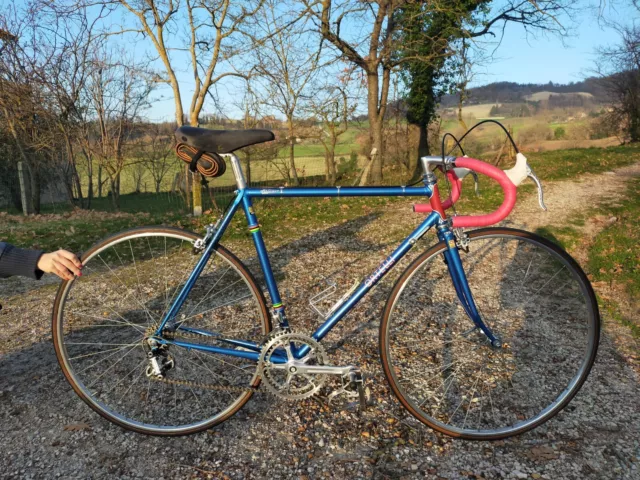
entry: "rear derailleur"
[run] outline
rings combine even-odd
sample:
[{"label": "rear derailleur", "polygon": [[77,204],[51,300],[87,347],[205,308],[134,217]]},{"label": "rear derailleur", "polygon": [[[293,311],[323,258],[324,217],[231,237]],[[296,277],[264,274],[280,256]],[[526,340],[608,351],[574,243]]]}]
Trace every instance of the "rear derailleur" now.
[{"label": "rear derailleur", "polygon": [[164,378],[167,371],[172,370],[175,366],[175,362],[173,358],[169,353],[169,345],[165,344],[159,344],[155,339],[148,339],[145,343],[147,348],[145,348],[149,364],[148,365],[145,372],[147,377],[154,377],[160,379]]}]

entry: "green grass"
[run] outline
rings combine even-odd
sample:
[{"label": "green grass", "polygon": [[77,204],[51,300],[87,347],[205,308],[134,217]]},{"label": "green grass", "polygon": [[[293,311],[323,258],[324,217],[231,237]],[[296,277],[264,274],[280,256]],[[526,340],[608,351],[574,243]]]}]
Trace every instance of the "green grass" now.
[{"label": "green grass", "polygon": [[[640,290],[640,178],[634,178],[630,183],[623,202],[617,202],[616,206],[604,205],[600,208],[608,214],[617,217],[616,221],[601,231],[596,237],[589,251],[588,265],[593,281],[614,283],[622,288],[627,297],[633,302],[632,309],[637,309]],[[622,312],[617,299],[609,299],[599,298],[600,305],[607,312],[609,317],[620,323],[629,327],[635,337],[640,339],[640,320],[626,317]]]},{"label": "green grass", "polygon": [[[70,213],[70,208],[64,204],[45,206],[43,213],[57,213],[56,217],[23,220],[14,218],[10,221],[0,216],[0,226],[4,239],[22,246],[50,249],[64,247],[79,251],[86,248],[105,235],[138,225],[168,224],[181,226],[200,232],[203,226],[219,215],[213,211],[199,219],[187,218],[183,199],[179,195],[161,194],[132,194],[120,196],[121,210],[127,214],[118,216],[111,213],[87,215]],[[370,213],[398,199],[369,197],[344,199],[267,199],[255,201],[255,206],[266,237],[281,242],[303,235],[310,229],[332,225]],[[640,154],[640,147],[627,146],[605,149],[589,149],[548,152],[532,155],[532,163],[542,181],[571,178],[586,172],[597,173],[631,163]],[[639,241],[638,214],[639,206],[634,209],[617,207],[613,213],[623,220],[613,226],[610,235],[619,236],[621,249],[613,259],[627,268],[638,263],[638,258],[632,258],[634,242]],[[457,206],[461,214],[488,212],[496,208],[502,201],[502,193],[496,183],[486,178],[480,177],[480,197],[474,196],[471,176],[464,180],[463,196]],[[577,240],[574,227],[584,223],[583,218],[576,218],[562,229],[548,229],[544,234],[551,236],[566,248],[571,248]],[[248,238],[245,219],[238,213],[226,235],[229,240]],[[113,212],[108,198],[94,199],[93,208],[98,211]],[[216,197],[220,208],[225,208],[232,192],[218,193]],[[532,194],[535,190],[532,184],[525,183],[519,189],[520,196]],[[634,212],[636,223],[630,226],[622,222]],[[203,197],[205,210],[211,209],[211,203],[206,193]],[[635,272],[634,294],[640,293],[637,283],[638,271]],[[441,183],[441,194],[446,197],[448,190],[445,183]],[[605,273],[599,274],[605,278],[612,266],[602,266]],[[622,237],[630,231],[634,232],[631,240]],[[597,243],[605,248],[610,239]],[[609,260],[595,256],[593,262]]]},{"label": "green grass", "polygon": [[625,199],[616,206],[607,208],[607,212],[618,219],[598,234],[589,252],[589,268],[596,281],[613,281],[624,286],[631,298],[638,298],[640,292],[640,179],[634,178],[630,185]]},{"label": "green grass", "polygon": [[556,227],[558,226],[547,226],[538,228],[533,232],[556,243],[566,250],[572,250],[579,242],[582,236],[581,232],[570,226]]},{"label": "green grass", "polygon": [[569,179],[585,173],[597,174],[634,163],[640,160],[640,145],[626,145],[606,148],[590,148],[559,150],[528,154],[527,157],[531,166],[542,181]]},{"label": "green grass", "polygon": [[[140,213],[102,213],[98,211],[68,211],[44,217],[25,219],[19,216],[0,217],[0,227],[4,240],[22,247],[43,249],[49,251],[63,248],[78,252],[85,250],[101,238],[128,228],[147,225],[173,225],[199,232],[203,231],[205,225],[216,221],[218,214],[210,209],[200,218],[189,217],[182,209],[166,210],[151,203],[152,194],[144,195],[124,195],[120,198],[127,210],[146,210]],[[265,235],[271,244],[277,244],[302,236],[308,231],[322,227],[326,228],[369,213],[399,199],[381,197],[377,198],[363,197],[344,199],[331,198],[317,199],[310,198],[290,199],[264,199],[255,201],[254,205]],[[239,210],[225,233],[224,242],[250,238],[243,213]],[[226,207],[226,202],[220,201],[221,208]]]},{"label": "green grass", "polygon": [[[399,199],[383,197],[367,197],[342,199],[325,197],[320,199],[308,198],[280,199],[259,199],[254,201],[254,207],[266,239],[271,243],[279,244],[288,240],[301,237],[307,232],[321,227],[327,228],[346,221],[369,214]],[[246,225],[246,221],[242,212],[237,212],[222,242],[250,238]],[[215,221],[217,215],[213,213],[195,221],[198,226]]]},{"label": "green grass", "polygon": [[[324,159],[325,151],[322,144],[301,144],[295,146],[294,153],[295,157],[323,157]],[[359,148],[357,144],[349,143],[344,143],[341,137],[341,142],[336,145],[335,154],[337,156],[348,156],[353,151],[357,152]],[[288,157],[290,148],[286,147],[279,150],[279,157]]]},{"label": "green grass", "polygon": [[51,219],[18,223],[2,219],[3,240],[21,247],[42,249],[47,251],[51,251],[63,248],[76,252],[80,252],[86,249],[100,239],[108,235],[136,226],[163,223],[158,219],[148,216],[137,215],[133,216],[128,215],[120,217],[108,217],[100,219],[99,217],[75,217]]}]

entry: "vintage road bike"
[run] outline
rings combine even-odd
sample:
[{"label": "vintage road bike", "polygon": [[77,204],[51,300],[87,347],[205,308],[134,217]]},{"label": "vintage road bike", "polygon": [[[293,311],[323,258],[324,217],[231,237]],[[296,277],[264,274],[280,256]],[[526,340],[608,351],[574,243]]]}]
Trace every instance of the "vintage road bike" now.
[{"label": "vintage road bike", "polygon": [[[100,241],[82,254],[83,276],[62,283],[56,296],[53,314],[53,336],[57,358],[69,383],[84,402],[105,418],[129,430],[154,435],[181,435],[202,431],[229,419],[247,403],[261,384],[278,397],[297,401],[328,390],[331,377],[337,393],[365,401],[362,377],[359,367],[332,365],[321,341],[432,227],[439,241],[415,258],[395,282],[382,313],[379,334],[379,352],[384,373],[397,399],[415,418],[441,433],[467,439],[499,439],[525,432],[545,422],[566,406],[585,382],[596,356],[601,322],[593,289],[579,265],[561,247],[531,232],[501,227],[464,230],[469,227],[490,227],[507,217],[516,202],[516,187],[529,176],[537,182],[542,205],[542,188],[520,152],[514,168],[506,171],[467,157],[422,157],[423,178],[419,186],[325,187],[247,187],[239,159],[233,152],[243,147],[275,139],[268,130],[216,131],[184,126],[176,131],[179,156],[190,163],[190,167],[212,177],[221,175],[229,161],[238,187],[224,215],[201,236],[181,229],[160,226],[129,229]],[[416,212],[428,215],[374,271],[322,312],[324,322],[311,334],[292,329],[279,291],[252,202],[254,198],[331,197],[365,197],[369,196],[427,197],[428,203],[413,206]],[[460,196],[464,176],[478,172],[494,179],[504,189],[504,200],[497,212],[477,216],[446,215]],[[245,265],[219,242],[240,207],[244,213],[262,273],[266,293]],[[452,187],[449,199],[441,201],[435,169],[440,170]]]}]

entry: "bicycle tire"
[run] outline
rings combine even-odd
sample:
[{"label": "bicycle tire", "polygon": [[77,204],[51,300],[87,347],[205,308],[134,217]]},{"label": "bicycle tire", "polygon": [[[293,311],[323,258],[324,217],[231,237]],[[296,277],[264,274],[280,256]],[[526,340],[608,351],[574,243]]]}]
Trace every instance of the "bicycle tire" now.
[{"label": "bicycle tire", "polygon": [[[103,306],[104,313],[109,313],[108,319],[113,315],[113,319],[103,322],[99,310],[94,317],[101,320],[92,324],[83,325],[83,322],[91,322],[91,314],[72,312],[71,307],[66,308],[74,299],[69,295],[83,282],[88,281],[89,283],[85,289],[99,297],[102,292],[98,289],[89,290],[93,270],[87,267],[94,260],[100,259],[108,266],[103,257],[113,256],[112,250],[117,253],[123,268],[131,268],[131,263],[123,262],[116,247],[123,244],[125,251],[127,240],[131,249],[131,253],[136,272],[138,283],[133,296],[126,294],[132,299],[139,295],[143,298],[149,297],[149,288],[140,288],[140,282],[139,271],[144,271],[144,264],[140,262],[136,264],[134,250],[131,242],[138,240],[149,245],[149,250],[151,254],[151,259],[147,258],[147,262],[154,261],[149,266],[151,272],[161,265],[162,259],[153,257],[152,243],[164,237],[165,261],[165,281],[169,282],[166,277],[171,276],[172,272],[168,269],[167,260],[174,253],[167,253],[167,239],[180,241],[180,249],[175,248],[175,255],[182,259],[183,251],[186,259],[187,250],[192,249],[193,243],[201,236],[185,230],[169,227],[141,227],[124,231],[109,237],[95,244],[82,255],[83,269],[83,276],[69,281],[64,281],[59,287],[54,304],[52,323],[53,338],[57,359],[67,380],[81,399],[95,411],[108,420],[126,429],[140,433],[164,436],[186,435],[208,429],[227,420],[241,409],[249,400],[260,383],[260,378],[255,372],[250,374],[248,366],[245,376],[235,374],[239,382],[251,375],[251,379],[246,385],[247,389],[232,399],[227,406],[222,407],[212,416],[184,425],[159,425],[152,423],[147,423],[134,418],[128,418],[121,412],[115,411],[113,405],[107,405],[98,397],[105,392],[91,392],[79,376],[79,369],[74,365],[74,361],[69,353],[70,348],[92,348],[85,345],[99,345],[93,348],[98,351],[99,346],[105,346],[97,342],[86,343],[65,341],[72,335],[83,336],[91,335],[91,328],[98,332],[105,331],[111,331],[112,323],[116,325],[125,321],[118,319],[117,315],[127,317],[126,313],[116,311],[113,306],[109,306],[110,310],[105,306]],[[229,267],[218,281],[222,280],[227,271],[234,273],[238,277],[240,285],[236,290],[243,287],[250,293],[250,298],[254,303],[256,325],[250,328],[256,332],[256,336],[264,336],[272,329],[271,320],[262,291],[258,286],[254,277],[238,258],[222,246],[217,246],[207,266],[196,283],[200,282],[204,277],[208,267],[217,261]],[[123,293],[119,293],[116,289],[131,290],[126,276],[122,286],[110,287],[105,282],[101,283],[103,289],[107,290],[111,288],[116,291],[107,295],[122,303]],[[161,308],[170,306],[169,294],[172,290],[165,286],[164,297],[160,297]],[[137,320],[130,320],[130,328],[134,332],[130,334],[135,337],[138,331],[142,331],[143,322],[139,322],[139,329]],[[164,383],[155,383],[148,386],[146,401],[149,401],[151,388],[155,388],[155,385],[166,387]],[[182,410],[178,409],[178,400],[177,387],[173,387],[176,395],[176,415],[186,415]],[[197,365],[203,367],[207,365],[197,351],[198,356]],[[222,316],[216,310],[225,310],[228,306],[224,305],[216,309],[210,315]],[[80,321],[76,330],[73,324],[78,316],[89,319]],[[185,360],[183,370],[197,371],[196,367],[189,367]],[[192,316],[202,321],[207,315],[198,313]],[[87,301],[90,306],[99,304],[100,300],[93,301],[90,297]],[[118,366],[109,368],[109,376],[116,370],[122,368]],[[84,355],[102,355],[97,358],[103,358],[100,362],[104,362],[103,353],[91,353]],[[140,302],[138,297],[137,302],[144,307],[144,303],[151,304],[154,300]],[[94,284],[100,280],[98,273],[94,273]],[[209,271],[214,273],[209,276],[214,275],[217,270],[213,265]],[[230,369],[231,362],[224,360],[227,365],[223,367]],[[174,296],[181,284],[179,281],[174,290]],[[65,325],[65,307],[69,320]],[[138,355],[137,346],[133,346],[134,355]],[[189,253],[195,261],[200,256]],[[79,299],[73,305],[83,305]],[[198,287],[194,286],[189,299]],[[96,378],[107,377],[105,372]],[[109,300],[104,300],[102,305],[108,305]],[[199,308],[206,295],[195,308]],[[101,388],[99,384],[94,390],[98,390]],[[210,369],[211,375],[220,371],[215,372]],[[222,385],[222,377],[218,381]],[[161,396],[165,396],[163,388]],[[125,391],[125,395],[129,398],[129,394]],[[138,244],[136,243],[136,251],[138,251]],[[117,363],[123,363],[120,358]],[[207,401],[212,401],[207,396]],[[151,311],[151,305],[147,309]],[[124,324],[120,329],[124,330]],[[112,388],[120,388],[119,385]],[[194,387],[188,387],[193,391]],[[200,399],[196,399],[201,405]],[[204,406],[198,405],[204,410]],[[238,309],[234,303],[233,307]],[[225,379],[225,382],[232,382]],[[109,266],[109,270],[114,271]],[[239,314],[239,319],[243,316]],[[151,320],[147,321],[150,325]],[[178,351],[174,349],[174,353]],[[227,359],[231,357],[223,357]]]},{"label": "bicycle tire", "polygon": [[[455,437],[473,440],[498,440],[528,431],[549,420],[566,406],[582,387],[595,360],[600,336],[600,318],[595,294],[585,274],[575,260],[555,243],[529,232],[506,228],[487,228],[469,232],[469,254],[459,250],[474,298],[486,322],[499,335],[509,332],[513,337],[503,339],[503,348],[496,350],[466,316],[456,296],[444,262],[438,263],[445,246],[443,242],[434,245],[412,262],[397,280],[385,306],[380,327],[379,347],[382,367],[393,392],[403,406],[418,420],[439,432]],[[554,261],[542,264],[536,273],[533,259],[525,266],[526,256],[535,250],[547,253]],[[556,378],[563,389],[547,403],[547,391],[552,388],[542,384]],[[429,291],[423,286],[413,286],[427,266],[431,266]],[[549,290],[555,283],[542,283],[546,275],[568,279],[561,289]],[[491,392],[505,392],[504,411],[496,413],[496,401]],[[533,403],[545,396],[543,408],[516,405],[518,392],[525,402]],[[544,300],[537,302],[532,314],[524,311],[544,289]],[[578,363],[562,354],[577,351],[582,352]],[[517,290],[510,287],[525,268],[526,272]],[[548,335],[544,329],[550,326],[559,334],[570,333],[569,337]],[[430,332],[432,343],[416,331],[419,326]],[[477,359],[482,369],[477,374],[467,365]],[[428,371],[436,376],[408,376],[417,370]],[[447,295],[451,305],[442,305],[436,295]],[[533,338],[549,340],[553,346],[534,344]],[[576,365],[578,369],[565,379],[560,374]],[[477,417],[477,428],[466,427],[469,418]],[[524,285],[535,282],[536,292],[524,291]],[[476,390],[486,388],[489,400],[482,399]],[[417,352],[423,345],[437,346],[428,352]],[[542,328],[543,334],[534,333],[533,327],[537,322]],[[507,247],[490,247],[500,239]],[[556,339],[577,343],[557,345]],[[532,416],[525,416],[528,408],[537,410]],[[504,418],[505,425],[488,426],[493,422],[498,423]],[[543,371],[546,364],[553,365],[553,371]],[[436,311],[445,313],[444,318],[433,315]],[[411,389],[422,389],[421,393],[411,393]],[[455,319],[465,319],[458,327]],[[531,387],[531,391],[518,391],[518,389]],[[481,259],[473,263],[475,253]],[[408,319],[402,319],[404,308]],[[521,353],[515,352],[518,346],[522,347]],[[491,314],[484,316],[483,308]]]}]

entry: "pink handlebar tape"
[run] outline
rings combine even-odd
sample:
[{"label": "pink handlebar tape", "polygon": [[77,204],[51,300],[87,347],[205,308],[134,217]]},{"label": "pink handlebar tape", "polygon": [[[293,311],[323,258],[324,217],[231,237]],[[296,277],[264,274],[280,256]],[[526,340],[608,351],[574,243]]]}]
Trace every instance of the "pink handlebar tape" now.
[{"label": "pink handlebar tape", "polygon": [[[479,227],[492,225],[498,223],[508,216],[512,210],[516,201],[517,191],[516,187],[504,172],[498,168],[476,159],[461,157],[456,159],[455,164],[456,167],[467,168],[476,172],[487,176],[496,180],[504,192],[504,200],[500,207],[495,211],[489,214],[476,216],[457,216],[453,217],[453,227]],[[461,191],[461,181],[451,169],[447,174],[452,186],[452,194],[442,205],[445,209],[449,208],[459,199]],[[428,213],[433,210],[429,204],[415,204],[414,211],[418,213]]]}]

